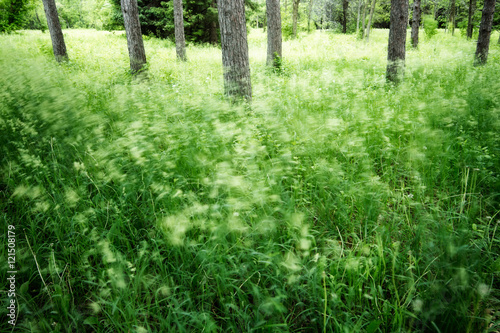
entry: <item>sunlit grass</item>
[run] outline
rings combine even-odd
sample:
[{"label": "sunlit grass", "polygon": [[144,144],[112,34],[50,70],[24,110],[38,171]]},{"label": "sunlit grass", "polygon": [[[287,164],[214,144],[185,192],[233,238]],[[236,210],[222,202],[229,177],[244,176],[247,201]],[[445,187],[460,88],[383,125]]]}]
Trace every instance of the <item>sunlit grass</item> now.
[{"label": "sunlit grass", "polygon": [[[404,83],[398,89],[385,83],[387,31],[374,29],[369,44],[352,37],[321,31],[283,43],[283,72],[274,73],[265,67],[265,33],[254,29],[249,36],[253,97],[252,106],[233,106],[223,98],[221,55],[218,47],[187,45],[188,63],[177,62],[172,42],[147,37],[148,79],[141,82],[130,77],[125,36],[121,32],[65,31],[70,62],[59,65],[53,61],[48,33],[28,32],[0,37],[0,152],[1,219],[17,228],[19,326],[31,331],[258,331],[399,332],[403,331],[484,332],[494,328],[498,307],[500,158],[499,47],[492,43],[487,67],[472,67],[475,43],[441,32],[429,41],[422,37],[418,51],[408,48]],[[3,248],[0,264],[2,274],[8,270]],[[30,241],[40,272],[26,240]]]}]

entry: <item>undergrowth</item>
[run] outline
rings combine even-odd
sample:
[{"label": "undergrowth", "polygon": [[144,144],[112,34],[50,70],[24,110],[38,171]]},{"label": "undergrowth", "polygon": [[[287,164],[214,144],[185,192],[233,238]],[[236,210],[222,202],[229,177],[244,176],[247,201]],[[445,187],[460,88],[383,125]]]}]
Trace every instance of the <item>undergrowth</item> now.
[{"label": "undergrowth", "polygon": [[[19,311],[16,327],[25,331],[96,332],[202,332],[235,331],[254,332],[485,332],[498,330],[500,261],[499,254],[500,192],[500,82],[499,47],[492,45],[487,67],[473,68],[474,43],[441,33],[420,43],[418,50],[408,50],[405,81],[398,89],[384,84],[387,31],[375,30],[369,45],[350,36],[319,32],[285,43],[279,72],[265,69],[265,35],[256,29],[249,37],[254,97],[252,107],[230,105],[223,97],[220,50],[210,46],[188,46],[188,63],[177,62],[173,44],[152,38],[145,40],[149,79],[139,82],[129,77],[125,37],[118,33],[72,30],[66,32],[70,62],[58,66],[52,59],[48,34],[28,32],[0,37],[0,215],[7,238],[6,225],[16,226],[16,298]],[[0,249],[1,290],[7,290],[7,245]],[[6,305],[0,309],[2,331],[8,331]]]}]

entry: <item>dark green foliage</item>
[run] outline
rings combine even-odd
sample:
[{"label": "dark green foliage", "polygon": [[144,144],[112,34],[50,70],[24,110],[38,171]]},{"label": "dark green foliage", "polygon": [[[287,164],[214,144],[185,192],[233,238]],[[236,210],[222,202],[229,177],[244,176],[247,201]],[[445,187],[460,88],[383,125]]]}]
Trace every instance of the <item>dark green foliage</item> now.
[{"label": "dark green foliage", "polygon": [[29,9],[29,5],[28,0],[0,0],[0,32],[8,32],[22,28],[25,24],[27,20],[27,16]]},{"label": "dark green foliage", "polygon": [[[215,35],[219,35],[218,22],[218,14],[215,0],[184,0],[183,5],[184,27],[186,40],[192,42],[214,42],[210,39],[214,34],[212,30],[216,29]],[[174,40],[173,1],[148,0],[138,0],[142,34],[153,36],[160,38],[168,38]],[[123,18],[121,17],[120,0],[111,0],[115,9],[113,16],[113,20],[110,27],[114,27],[123,25]],[[249,0],[245,2],[249,11],[258,10],[257,4]]]}]

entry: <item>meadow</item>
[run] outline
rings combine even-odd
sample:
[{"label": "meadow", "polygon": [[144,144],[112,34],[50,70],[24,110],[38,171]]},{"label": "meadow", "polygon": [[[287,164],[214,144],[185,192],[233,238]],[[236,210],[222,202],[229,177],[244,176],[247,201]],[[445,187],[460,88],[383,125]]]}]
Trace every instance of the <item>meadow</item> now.
[{"label": "meadow", "polygon": [[[472,67],[475,43],[441,31],[430,40],[422,33],[418,50],[407,47],[405,81],[396,88],[385,81],[388,30],[373,30],[369,44],[352,36],[319,31],[284,42],[281,71],[266,69],[266,36],[262,30],[250,30],[249,41],[253,96],[252,104],[232,104],[224,98],[220,48],[188,44],[186,63],[176,61],[174,43],[145,36],[148,79],[140,80],[130,77],[125,35],[119,32],[64,30],[70,61],[59,65],[54,61],[48,33],[25,31],[0,37],[0,218],[2,222],[0,331],[45,332],[493,332],[500,330],[500,47],[494,32],[487,66]],[[7,225],[15,226],[17,315],[15,328],[7,322]]]}]

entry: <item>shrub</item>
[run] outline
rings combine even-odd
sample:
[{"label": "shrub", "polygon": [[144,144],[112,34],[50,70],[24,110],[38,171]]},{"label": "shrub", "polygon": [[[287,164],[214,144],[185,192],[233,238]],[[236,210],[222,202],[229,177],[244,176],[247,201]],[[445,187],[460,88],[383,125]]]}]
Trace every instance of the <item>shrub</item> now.
[{"label": "shrub", "polygon": [[425,15],[423,18],[423,24],[424,30],[426,37],[430,39],[435,35],[437,34],[437,25],[438,25],[437,21],[433,19],[433,17],[429,15]]}]

